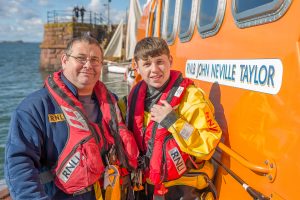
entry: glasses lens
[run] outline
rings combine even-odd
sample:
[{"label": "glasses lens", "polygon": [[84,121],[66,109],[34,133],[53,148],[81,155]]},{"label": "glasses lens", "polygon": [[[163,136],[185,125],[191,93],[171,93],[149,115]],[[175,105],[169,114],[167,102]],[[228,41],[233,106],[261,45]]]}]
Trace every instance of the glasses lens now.
[{"label": "glasses lens", "polygon": [[97,58],[91,58],[90,61],[91,64],[94,65],[99,65],[100,64],[100,60]]},{"label": "glasses lens", "polygon": [[82,56],[74,57],[76,56],[68,55],[68,56],[73,58],[78,62],[83,65],[85,65],[89,60],[91,65],[96,65],[94,66],[99,65],[100,65],[101,62],[99,58],[97,57],[93,57],[89,59],[89,58]]},{"label": "glasses lens", "polygon": [[76,60],[80,63],[84,65],[85,63],[86,65],[87,59],[88,58],[83,57],[75,57]]}]

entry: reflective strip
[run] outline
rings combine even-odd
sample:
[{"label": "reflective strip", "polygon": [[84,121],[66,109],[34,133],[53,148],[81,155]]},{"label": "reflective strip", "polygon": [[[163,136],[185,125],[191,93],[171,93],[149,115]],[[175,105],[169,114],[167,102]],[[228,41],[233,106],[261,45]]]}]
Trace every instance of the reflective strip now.
[{"label": "reflective strip", "polygon": [[80,113],[75,110],[73,110],[69,108],[62,106],[61,107],[61,108],[69,125],[83,130],[88,131],[89,129],[88,125],[84,119],[80,114]]},{"label": "reflective strip", "polygon": [[180,86],[179,86],[174,95],[174,96],[179,97],[180,97],[183,91],[184,91],[184,87]]},{"label": "reflective strip", "polygon": [[64,182],[66,183],[69,179],[71,175],[78,166],[80,162],[80,152],[76,152],[69,160],[67,163],[62,169],[61,173],[59,174],[59,178]]}]

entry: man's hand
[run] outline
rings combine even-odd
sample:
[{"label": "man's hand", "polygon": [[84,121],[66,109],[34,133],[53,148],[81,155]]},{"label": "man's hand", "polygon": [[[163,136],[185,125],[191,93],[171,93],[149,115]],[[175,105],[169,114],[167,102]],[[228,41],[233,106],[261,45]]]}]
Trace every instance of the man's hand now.
[{"label": "man's hand", "polygon": [[156,121],[154,122],[160,123],[173,109],[171,105],[165,100],[161,100],[162,105],[155,104],[150,110],[151,118],[151,120]]}]

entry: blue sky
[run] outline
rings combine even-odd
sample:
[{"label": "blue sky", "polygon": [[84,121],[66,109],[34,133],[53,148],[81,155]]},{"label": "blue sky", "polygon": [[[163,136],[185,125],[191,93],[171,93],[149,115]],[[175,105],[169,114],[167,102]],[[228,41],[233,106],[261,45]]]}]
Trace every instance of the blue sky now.
[{"label": "blue sky", "polygon": [[[74,6],[78,5],[79,7],[84,6],[86,10],[90,10],[94,12],[101,13],[105,16],[107,16],[107,7],[102,4],[107,4],[108,0],[0,0],[0,41],[11,41],[22,40],[26,42],[41,42],[43,37],[43,26],[47,21],[47,11],[58,10],[67,10],[72,11]],[[126,17],[126,9],[129,9],[129,0],[111,0],[110,7],[110,18],[112,22],[117,24],[121,19]],[[140,0],[141,9],[146,1],[146,0]]]}]

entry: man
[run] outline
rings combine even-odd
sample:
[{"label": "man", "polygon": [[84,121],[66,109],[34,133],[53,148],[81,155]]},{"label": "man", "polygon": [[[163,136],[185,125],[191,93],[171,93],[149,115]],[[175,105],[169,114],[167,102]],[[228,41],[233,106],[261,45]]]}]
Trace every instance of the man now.
[{"label": "man", "polygon": [[84,7],[83,6],[78,10],[80,11],[81,19],[81,23],[85,22],[84,21],[84,12],[86,11]]},{"label": "man", "polygon": [[79,17],[79,8],[80,7],[76,6],[73,8],[74,16],[74,22],[77,22]]},{"label": "man", "polygon": [[32,199],[101,199],[99,184],[111,187],[112,177],[107,177],[111,181],[103,180],[104,168],[106,173],[126,175],[126,169],[134,169],[137,164],[138,149],[132,135],[127,129],[122,120],[114,97],[99,80],[100,73],[102,68],[103,52],[98,42],[92,37],[85,35],[71,40],[61,58],[62,70],[51,75],[45,80],[45,87],[25,98],[12,115],[5,156],[5,176],[12,198],[21,200]]},{"label": "man", "polygon": [[[133,131],[136,141],[140,151],[139,170],[143,170],[144,174],[143,179],[147,181],[145,189],[145,194],[137,193],[137,198],[146,199],[160,199],[164,198],[169,200],[174,199],[213,199],[212,193],[199,191],[205,189],[213,175],[213,166],[209,160],[213,153],[215,148],[219,141],[221,136],[221,130],[214,118],[214,109],[210,101],[205,97],[204,92],[196,87],[190,79],[183,78],[180,72],[171,70],[172,60],[169,49],[166,43],[163,39],[154,37],[148,37],[138,42],[134,52],[134,63],[137,71],[143,80],[136,84],[130,93],[128,98],[127,121],[128,129]],[[141,183],[141,177],[134,179],[139,181],[134,182],[135,190],[142,190]],[[141,176],[138,172],[136,176]]]}]

